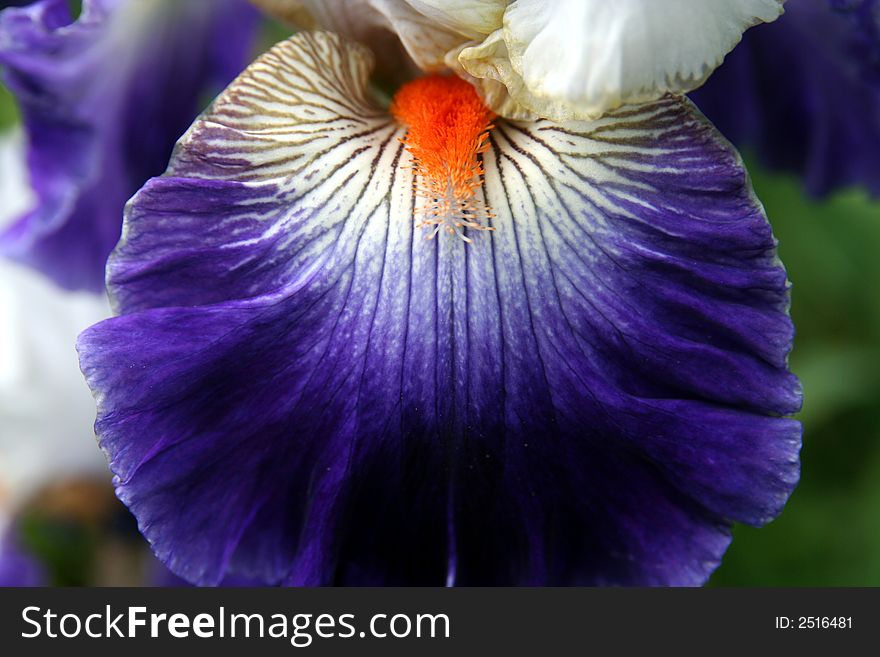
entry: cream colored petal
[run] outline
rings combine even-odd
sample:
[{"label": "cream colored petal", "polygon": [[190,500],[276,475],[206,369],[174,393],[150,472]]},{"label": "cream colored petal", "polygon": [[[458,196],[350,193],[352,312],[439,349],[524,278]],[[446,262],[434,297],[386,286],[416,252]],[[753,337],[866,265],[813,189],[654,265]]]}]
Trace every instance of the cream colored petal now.
[{"label": "cream colored petal", "polygon": [[460,34],[470,39],[481,39],[501,27],[505,9],[508,4],[506,0],[405,0],[408,4],[421,14],[445,28],[455,33]]},{"label": "cream colored petal", "polygon": [[615,0],[559,0],[549,3],[538,0],[516,0],[505,12],[503,30],[491,34],[483,43],[461,50],[458,63],[472,76],[500,81],[506,86],[514,101],[534,114],[556,120],[593,119],[620,105],[652,101],[668,93],[684,93],[699,86],[739,41],[744,30],[758,23],[775,20],[782,12],[782,0]]},{"label": "cream colored petal", "polygon": [[521,76],[513,70],[503,36],[503,29],[498,29],[481,42],[474,41],[468,42],[449,52],[446,57],[446,65],[458,75],[472,83],[478,91],[486,104],[498,114],[509,119],[528,120],[539,118],[538,114],[521,103],[522,99],[530,97]]},{"label": "cream colored petal", "polygon": [[447,52],[468,39],[464,36],[439,24],[436,19],[424,15],[402,0],[252,0],[271,14],[302,29],[323,29],[338,33],[358,41],[367,46],[376,53],[380,69],[384,65],[400,68],[402,63],[400,57],[393,54],[398,38],[406,53],[419,68],[430,71],[445,67],[443,58]]},{"label": "cream colored petal", "polygon": [[372,0],[373,7],[383,15],[391,29],[397,33],[408,53],[423,70],[436,70],[445,67],[444,58],[446,53],[462,43],[466,39],[460,34],[439,24],[434,20],[420,13],[408,5],[403,4],[398,0]]}]

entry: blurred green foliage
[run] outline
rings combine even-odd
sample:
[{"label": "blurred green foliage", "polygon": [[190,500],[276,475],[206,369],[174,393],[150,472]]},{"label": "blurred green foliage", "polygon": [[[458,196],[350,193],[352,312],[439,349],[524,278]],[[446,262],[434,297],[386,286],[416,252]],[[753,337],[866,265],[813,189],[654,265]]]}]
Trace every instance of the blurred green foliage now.
[{"label": "blurred green foliage", "polygon": [[92,583],[92,564],[98,539],[94,532],[76,522],[60,522],[35,513],[26,513],[19,521],[20,543],[45,565],[52,584],[58,586],[84,586]]},{"label": "blurred green foliage", "polygon": [[0,83],[0,130],[4,130],[16,124],[19,119],[19,115],[17,107],[10,92]]},{"label": "blurred green foliage", "polygon": [[725,560],[712,579],[713,585],[803,585],[880,586],[880,202],[872,202],[860,191],[847,191],[821,203],[806,198],[797,179],[768,172],[749,162],[755,188],[764,203],[779,242],[779,250],[792,284],[792,314],[798,332],[790,364],[803,383],[805,399],[800,419],[805,423],[801,482],[779,519],[764,528],[737,527]]}]

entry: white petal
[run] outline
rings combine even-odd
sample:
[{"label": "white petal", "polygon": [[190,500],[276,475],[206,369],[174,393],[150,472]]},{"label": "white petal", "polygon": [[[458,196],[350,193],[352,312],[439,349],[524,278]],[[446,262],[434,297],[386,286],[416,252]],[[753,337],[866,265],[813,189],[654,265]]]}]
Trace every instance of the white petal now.
[{"label": "white petal", "polygon": [[507,4],[507,0],[406,0],[406,2],[421,14],[447,29],[471,39],[478,39],[486,36],[501,26],[505,9]]},{"label": "white petal", "polygon": [[63,478],[85,475],[109,476],[105,460],[96,443],[93,431],[95,404],[79,370],[74,340],[80,331],[110,315],[108,303],[102,296],[62,291],[28,268],[0,259],[0,526],[19,506],[44,485]]},{"label": "white petal", "polygon": [[523,99],[530,96],[521,77],[511,68],[507,46],[504,40],[502,29],[498,29],[480,43],[474,41],[468,42],[449,52],[446,57],[446,63],[456,74],[472,83],[477,89],[486,105],[503,117],[516,120],[530,120],[542,117],[538,114],[523,103]]},{"label": "white petal", "polygon": [[619,0],[559,0],[550,4],[539,0],[517,0],[505,11],[503,29],[491,34],[484,42],[462,50],[457,58],[466,72],[477,78],[501,81],[515,102],[534,115],[556,120],[593,119],[623,104],[648,102],[669,93],[683,93],[700,86],[739,41],[743,32],[757,23],[775,20],[782,12],[782,0]]},{"label": "white petal", "polygon": [[398,39],[411,59],[423,70],[434,70],[445,67],[444,57],[447,52],[469,39],[418,11],[403,0],[253,0],[256,4],[275,16],[304,29],[320,28],[347,36],[368,46],[376,53],[380,69],[385,65],[399,68],[402,64],[399,58],[394,59],[394,49]]},{"label": "white petal", "polygon": [[25,158],[25,140],[23,132],[19,129],[15,129],[0,135],[0,200],[0,230],[31,208],[35,202],[35,196],[29,184]]}]

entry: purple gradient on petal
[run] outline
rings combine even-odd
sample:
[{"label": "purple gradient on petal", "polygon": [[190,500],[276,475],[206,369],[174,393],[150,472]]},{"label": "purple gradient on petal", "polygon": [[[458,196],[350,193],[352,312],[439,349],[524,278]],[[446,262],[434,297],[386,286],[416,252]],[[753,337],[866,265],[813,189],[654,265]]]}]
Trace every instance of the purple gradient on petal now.
[{"label": "purple gradient on petal", "polygon": [[[122,30],[116,20],[145,6],[129,0],[85,0],[82,17],[72,23],[67,0],[42,0],[26,8],[6,10],[0,18],[0,63],[6,67],[5,82],[19,100],[29,141],[28,163],[31,181],[39,201],[35,209],[23,216],[0,237],[0,251],[40,269],[66,288],[103,289],[105,260],[119,238],[124,203],[147,179],[163,171],[175,143],[210,97],[220,91],[249,61],[258,14],[245,0],[188,0],[184,3],[162,0],[161,14],[146,26],[138,22]],[[142,35],[138,28],[151,30]]]},{"label": "purple gradient on petal", "polygon": [[[80,364],[99,400],[98,434],[114,471],[117,494],[130,507],[160,558],[188,581],[214,585],[232,573],[274,584],[445,584],[453,567],[456,585],[530,584],[701,584],[716,567],[730,539],[730,521],[763,524],[779,513],[799,477],[800,424],[784,417],[801,407],[800,387],[785,365],[793,337],[785,272],[776,257],[774,238],[738,159],[683,102],[670,101],[650,119],[663,137],[644,145],[662,157],[618,152],[605,166],[633,159],[642,166],[618,168],[619,181],[589,188],[604,199],[600,211],[584,188],[566,189],[571,204],[533,220],[513,218],[485,240],[423,239],[406,208],[385,215],[362,208],[338,219],[340,235],[325,249],[311,246],[328,228],[295,190],[218,178],[235,167],[204,142],[182,144],[167,175],[149,182],[128,207],[126,238],[111,260],[108,279],[122,316],[97,324],[79,337]],[[518,129],[501,123],[484,158],[487,174],[516,190],[530,189],[522,176],[538,174],[528,158],[554,137],[552,124],[518,151],[504,144]],[[487,198],[496,210],[512,199]]]},{"label": "purple gradient on petal", "polygon": [[775,22],[749,29],[741,42],[703,87],[690,96],[716,127],[740,149],[754,151],[765,165],[803,176],[808,192],[819,197],[846,186],[864,186],[875,196],[880,195],[880,0],[797,0],[786,4],[786,13]]},{"label": "purple gradient on petal", "polygon": [[[147,574],[147,584],[154,587],[173,588],[192,587],[192,584],[176,575],[170,570],[160,561],[151,557]],[[243,588],[263,586],[263,583],[257,580],[244,577],[231,576],[224,579],[218,586],[229,588]]]}]

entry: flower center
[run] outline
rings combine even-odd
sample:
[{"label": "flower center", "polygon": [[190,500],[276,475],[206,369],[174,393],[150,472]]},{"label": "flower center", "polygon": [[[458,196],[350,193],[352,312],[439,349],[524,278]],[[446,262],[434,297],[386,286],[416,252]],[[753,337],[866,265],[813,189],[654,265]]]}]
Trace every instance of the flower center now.
[{"label": "flower center", "polygon": [[484,172],[480,154],[489,149],[488,137],[495,114],[484,105],[472,86],[460,78],[435,75],[414,80],[401,87],[394,97],[391,107],[393,116],[409,130],[402,141],[414,159],[415,191],[423,200],[419,210],[421,217],[418,227],[433,227],[428,240],[443,229],[467,242],[472,241],[464,234],[467,228],[478,230],[495,230],[479,222],[493,216],[485,202],[477,197]]}]

